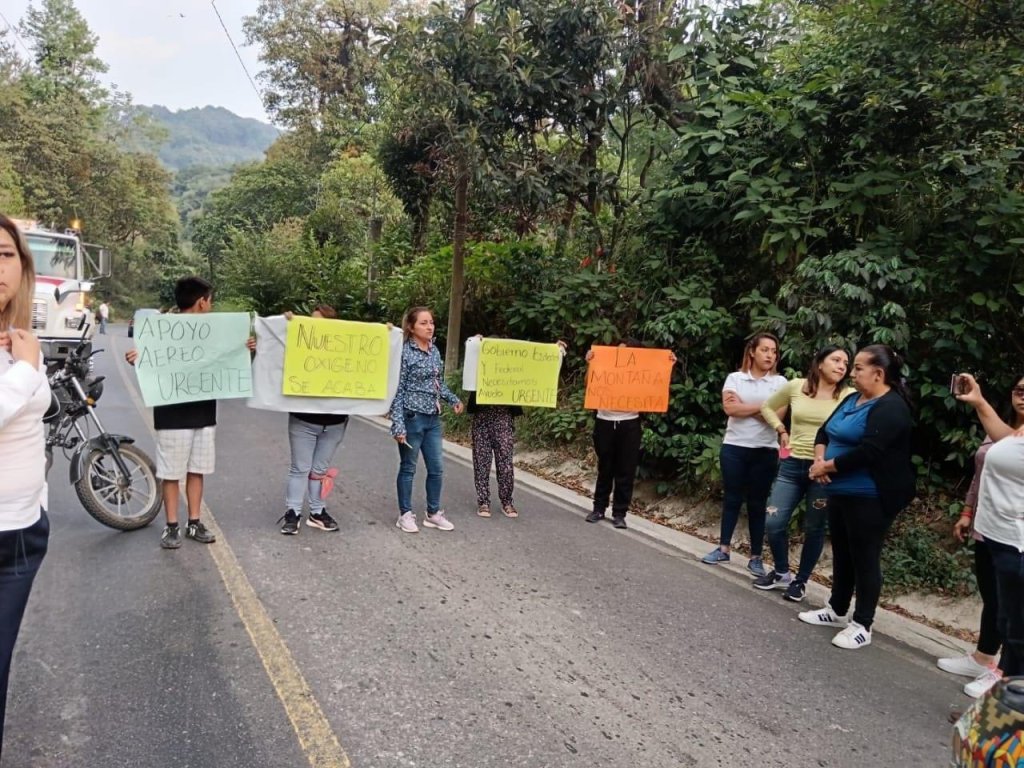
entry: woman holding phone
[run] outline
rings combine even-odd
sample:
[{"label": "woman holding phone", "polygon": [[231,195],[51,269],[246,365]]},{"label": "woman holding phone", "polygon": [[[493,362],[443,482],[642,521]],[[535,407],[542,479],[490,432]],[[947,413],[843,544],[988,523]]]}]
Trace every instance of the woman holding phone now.
[{"label": "woman holding phone", "polygon": [[[849,353],[841,347],[831,344],[818,351],[811,360],[806,377],[794,379],[767,399],[761,406],[761,416],[779,434],[781,461],[766,508],[766,536],[775,567],[754,581],[753,587],[764,590],[785,589],[784,598],[794,602],[803,601],[807,583],[824,547],[827,525],[827,503],[823,486],[811,480],[808,474],[814,458],[814,445],[817,432],[842,399],[854,392],[853,388],[841,386],[849,368]],[[798,570],[795,576],[789,571],[789,523],[795,509],[802,499],[806,503],[802,519],[804,539]],[[792,435],[778,416],[778,412],[789,408]]]}]

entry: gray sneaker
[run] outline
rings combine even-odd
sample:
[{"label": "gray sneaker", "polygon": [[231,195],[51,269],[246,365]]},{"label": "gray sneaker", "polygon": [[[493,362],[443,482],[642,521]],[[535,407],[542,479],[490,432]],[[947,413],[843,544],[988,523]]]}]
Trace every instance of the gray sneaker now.
[{"label": "gray sneaker", "polygon": [[182,538],[180,526],[176,526],[172,528],[166,525],[161,536],[160,544],[161,548],[168,549],[175,549],[181,547],[182,543]]},{"label": "gray sneaker", "polygon": [[410,511],[401,514],[396,523],[396,527],[407,533],[416,533],[420,531],[416,522],[416,517],[414,513]]},{"label": "gray sneaker", "polygon": [[199,520],[190,520],[187,525],[186,529],[185,536],[199,543],[206,544],[210,544],[216,542],[216,536],[206,528],[204,524]]},{"label": "gray sneaker", "polygon": [[454,525],[447,519],[443,510],[439,510],[433,514],[425,514],[423,526],[444,531],[450,531],[454,530]]},{"label": "gray sneaker", "polygon": [[783,589],[788,589],[794,578],[792,573],[788,572],[781,574],[773,570],[769,570],[766,574],[755,579],[753,583],[753,587],[763,590]]}]

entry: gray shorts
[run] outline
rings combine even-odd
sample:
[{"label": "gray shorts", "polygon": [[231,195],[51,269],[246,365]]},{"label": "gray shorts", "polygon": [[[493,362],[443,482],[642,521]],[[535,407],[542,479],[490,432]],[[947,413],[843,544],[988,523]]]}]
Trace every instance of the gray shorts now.
[{"label": "gray shorts", "polygon": [[184,480],[187,473],[206,475],[213,473],[215,468],[215,426],[196,429],[156,430],[157,455],[156,460],[156,476],[163,480]]}]

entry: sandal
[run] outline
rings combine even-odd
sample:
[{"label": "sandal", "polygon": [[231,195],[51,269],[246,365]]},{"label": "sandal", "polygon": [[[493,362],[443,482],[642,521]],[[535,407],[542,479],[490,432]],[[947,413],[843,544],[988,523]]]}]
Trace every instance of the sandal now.
[{"label": "sandal", "polygon": [[491,512],[490,508],[488,504],[480,504],[477,511],[478,516],[482,517],[487,518],[491,517]]},{"label": "sandal", "polygon": [[509,518],[518,518],[519,514],[513,505],[509,504],[511,505],[504,506],[502,511],[505,516]]}]

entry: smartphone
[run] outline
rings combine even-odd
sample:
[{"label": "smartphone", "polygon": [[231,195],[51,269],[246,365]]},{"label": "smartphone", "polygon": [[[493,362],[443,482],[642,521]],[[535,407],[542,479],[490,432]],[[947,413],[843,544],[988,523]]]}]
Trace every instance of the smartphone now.
[{"label": "smartphone", "polygon": [[966,394],[969,390],[970,386],[968,380],[958,373],[954,373],[951,377],[949,389],[950,393],[954,395]]}]

